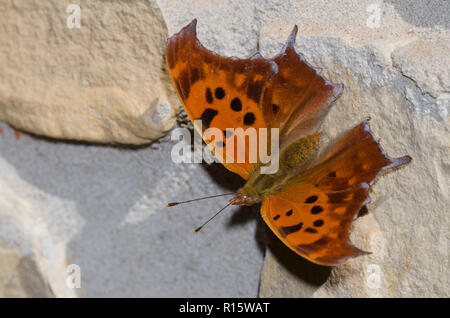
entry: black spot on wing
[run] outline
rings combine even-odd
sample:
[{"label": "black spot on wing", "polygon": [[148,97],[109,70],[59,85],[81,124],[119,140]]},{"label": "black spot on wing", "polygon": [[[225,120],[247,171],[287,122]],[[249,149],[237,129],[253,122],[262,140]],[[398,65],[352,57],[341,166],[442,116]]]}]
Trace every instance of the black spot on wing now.
[{"label": "black spot on wing", "polygon": [[243,121],[244,125],[252,125],[255,121],[256,120],[255,115],[251,112],[249,112],[245,114],[244,119]]},{"label": "black spot on wing", "polygon": [[313,224],[315,227],[319,227],[323,226],[324,222],[323,220],[319,219],[315,221],[314,220]]},{"label": "black spot on wing", "polygon": [[314,195],[313,195],[309,197],[305,200],[305,203],[313,203],[317,201],[318,200],[318,196]]},{"label": "black spot on wing", "polygon": [[236,97],[237,98],[235,98],[231,101],[230,106],[232,110],[238,112],[236,111],[241,111],[242,109],[242,104],[240,99]]},{"label": "black spot on wing", "polygon": [[204,127],[209,128],[211,123],[214,118],[218,113],[219,112],[215,110],[210,108],[206,108],[202,114],[201,116],[202,124]]},{"label": "black spot on wing", "polygon": [[299,223],[295,225],[289,226],[283,226],[279,228],[279,230],[282,236],[284,237],[288,235],[289,234],[294,233],[298,231],[302,228],[303,224],[302,222]]},{"label": "black spot on wing", "polygon": [[311,212],[313,214],[317,214],[322,212],[323,210],[324,209],[320,206],[316,205],[312,207]]},{"label": "black spot on wing", "polygon": [[223,88],[221,87],[217,87],[215,90],[215,97],[218,99],[223,99],[225,96],[225,92]]},{"label": "black spot on wing", "polygon": [[206,90],[205,94],[207,103],[212,104],[214,100],[213,101],[213,97],[211,89],[208,87]]}]

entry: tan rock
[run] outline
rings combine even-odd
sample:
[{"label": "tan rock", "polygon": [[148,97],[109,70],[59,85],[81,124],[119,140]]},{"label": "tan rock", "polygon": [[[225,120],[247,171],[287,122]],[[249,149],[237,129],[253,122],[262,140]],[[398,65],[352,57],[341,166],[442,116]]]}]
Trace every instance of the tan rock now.
[{"label": "tan rock", "polygon": [[8,249],[0,248],[0,298],[13,297],[15,298],[20,297],[55,297],[46,279],[42,274],[33,260],[27,256],[21,257],[20,253],[12,249]]},{"label": "tan rock", "polygon": [[[419,87],[423,90],[423,94],[428,94],[437,99],[443,100],[446,94],[447,100],[450,93],[450,60],[448,52],[450,52],[450,42],[443,40],[427,40],[418,40],[396,49],[392,54],[393,65],[405,76],[416,82]],[[446,110],[440,109],[443,113]],[[450,106],[447,103],[446,107]]]},{"label": "tan rock", "polygon": [[77,7],[71,6],[71,1],[29,1],[25,2],[3,1],[1,5],[2,17],[0,24],[0,74],[0,121],[4,121],[19,129],[49,137],[105,143],[146,144],[164,135],[173,125],[178,104],[165,68],[164,53],[167,34],[166,26],[158,7],[148,1],[134,1],[132,5],[125,2],[99,2],[85,1],[77,2],[80,6],[80,27],[77,29]]}]

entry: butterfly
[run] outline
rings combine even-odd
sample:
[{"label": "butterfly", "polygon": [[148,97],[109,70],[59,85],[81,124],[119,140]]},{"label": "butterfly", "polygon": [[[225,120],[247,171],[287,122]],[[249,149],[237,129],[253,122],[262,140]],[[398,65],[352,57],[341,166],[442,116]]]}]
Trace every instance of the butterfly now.
[{"label": "butterfly", "polygon": [[[203,136],[204,141],[227,169],[241,176],[246,182],[229,202],[234,205],[251,205],[261,203],[261,215],[265,222],[277,237],[296,253],[316,264],[332,266],[340,264],[351,258],[368,253],[354,246],[350,240],[350,228],[360,209],[370,202],[368,192],[375,179],[382,171],[408,163],[412,157],[391,158],[382,149],[370,130],[367,119],[347,131],[324,151],[319,151],[321,135],[318,129],[333,103],[342,93],[343,85],[332,83],[306,62],[302,55],[298,54],[294,47],[297,30],[296,25],[281,52],[273,58],[267,60],[258,53],[247,59],[223,57],[205,48],[197,39],[196,30],[197,20],[193,21],[167,40],[166,61],[172,81],[186,112],[200,134],[210,127],[220,129],[224,135],[223,143]],[[258,157],[256,162],[250,162],[248,155],[250,143],[226,147],[233,136],[227,133],[231,128],[254,128],[259,132],[259,128],[279,128],[279,169],[270,175],[261,173],[263,165]],[[235,160],[238,151],[245,153],[245,161],[229,160],[228,149]]]}]

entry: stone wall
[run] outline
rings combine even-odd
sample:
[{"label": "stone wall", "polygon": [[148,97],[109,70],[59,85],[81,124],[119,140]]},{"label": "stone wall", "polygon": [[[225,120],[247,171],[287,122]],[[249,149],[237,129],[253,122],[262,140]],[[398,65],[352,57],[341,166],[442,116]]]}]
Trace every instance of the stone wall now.
[{"label": "stone wall", "polygon": [[[449,141],[448,112],[450,104],[449,5],[448,1],[365,0],[325,1],[272,0],[254,1],[220,0],[184,1],[77,1],[80,9],[80,29],[76,25],[76,7],[67,7],[76,1],[50,1],[2,2],[0,25],[0,122],[0,210],[0,296],[47,297],[143,296],[252,297],[449,297],[448,251],[449,229]],[[356,245],[373,253],[333,268],[318,266],[302,259],[285,247],[266,227],[255,208],[232,208],[195,236],[191,231],[226,203],[226,197],[168,209],[165,202],[233,191],[243,184],[241,180],[218,165],[175,164],[169,158],[174,143],[166,133],[174,126],[179,103],[169,82],[164,63],[165,40],[194,18],[198,18],[198,37],[205,46],[223,55],[245,57],[259,51],[268,58],[278,53],[295,23],[299,27],[296,49],[334,83],[344,83],[344,92],[324,121],[323,131],[330,139],[370,115],[371,127],[384,149],[393,157],[409,154],[413,159],[409,165],[379,177],[370,194],[372,201],[352,229],[352,240]],[[69,288],[67,267],[75,263],[81,271],[81,288]]]}]

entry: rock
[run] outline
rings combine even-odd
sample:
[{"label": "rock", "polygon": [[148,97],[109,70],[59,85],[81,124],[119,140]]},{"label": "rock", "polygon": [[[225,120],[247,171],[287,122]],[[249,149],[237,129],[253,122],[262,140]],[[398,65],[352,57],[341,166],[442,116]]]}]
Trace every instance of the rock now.
[{"label": "rock", "polygon": [[16,298],[21,297],[53,297],[54,295],[51,290],[46,281],[46,279],[39,270],[34,262],[27,257],[21,258],[19,253],[17,251],[2,248],[0,251],[0,297],[5,298],[12,297]]},{"label": "rock", "polygon": [[[146,144],[163,136],[175,123],[175,115],[179,105],[165,68],[164,53],[167,36],[166,26],[158,7],[148,1],[135,1],[132,6],[121,2],[102,2],[80,1],[78,6],[54,0],[45,2],[33,1],[18,4],[11,0],[1,3],[2,17],[0,24],[0,36],[2,40],[0,51],[0,120],[8,123],[19,129],[36,134],[54,138],[77,140],[101,143]],[[78,11],[80,16],[78,29],[76,17]]]},{"label": "rock", "polygon": [[[257,297],[259,277],[264,258],[255,220],[258,211],[248,208],[229,208],[196,235],[192,231],[227,203],[227,197],[213,199],[167,208],[165,203],[232,191],[242,184],[242,179],[227,172],[219,165],[175,164],[169,156],[175,143],[168,135],[148,147],[124,148],[52,141],[23,134],[19,140],[12,129],[0,123],[3,132],[0,136],[0,245],[13,254],[15,263],[25,262],[31,269],[28,277],[10,264],[7,275],[0,255],[0,295],[4,276],[10,282],[14,275],[20,276],[23,282],[11,284],[7,295],[73,297]],[[68,288],[67,281],[70,277],[68,270],[72,263],[80,267],[80,288]],[[25,293],[20,284],[28,282],[37,288],[27,287]]]},{"label": "rock", "polygon": [[[435,109],[427,109],[426,112],[432,112],[436,116],[446,119],[448,114],[450,85],[450,67],[448,53],[450,50],[450,42],[442,40],[418,40],[397,49],[392,53],[392,61],[395,68],[400,71],[402,75],[412,80],[421,91],[424,96],[429,96],[437,102],[439,108]],[[413,104],[415,100],[410,100]],[[414,106],[420,107],[418,104]]]}]

